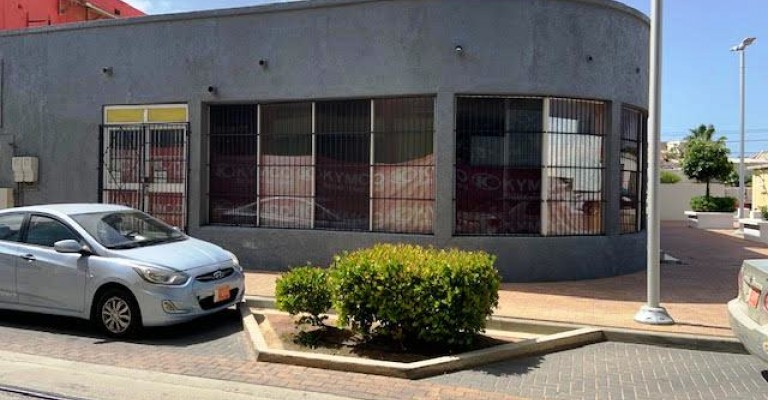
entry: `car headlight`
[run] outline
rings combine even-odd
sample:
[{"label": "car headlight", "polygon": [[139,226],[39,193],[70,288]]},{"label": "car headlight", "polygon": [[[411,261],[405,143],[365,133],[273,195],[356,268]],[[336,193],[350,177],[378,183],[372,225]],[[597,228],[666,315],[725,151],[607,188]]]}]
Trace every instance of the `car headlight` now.
[{"label": "car headlight", "polygon": [[189,279],[189,275],[182,272],[172,270],[158,267],[153,267],[147,266],[137,265],[132,268],[145,280],[150,283],[162,285],[184,285]]},{"label": "car headlight", "polygon": [[227,252],[230,256],[233,266],[236,271],[241,272],[243,271],[242,267],[239,262],[239,260],[235,254],[231,252]]}]

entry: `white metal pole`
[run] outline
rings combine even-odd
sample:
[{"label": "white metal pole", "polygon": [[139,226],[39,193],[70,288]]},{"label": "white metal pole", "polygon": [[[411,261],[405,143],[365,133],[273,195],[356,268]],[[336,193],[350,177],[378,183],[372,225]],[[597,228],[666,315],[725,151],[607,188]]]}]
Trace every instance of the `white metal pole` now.
[{"label": "white metal pole", "polygon": [[660,306],[660,253],[659,238],[660,226],[658,208],[659,168],[660,116],[661,75],[662,55],[661,50],[662,30],[662,0],[652,0],[651,7],[650,63],[649,84],[649,125],[647,141],[648,178],[647,185],[647,304],[641,307],[634,318],[637,322],[654,325],[666,325],[675,323],[664,308]]},{"label": "white metal pole", "polygon": [[738,218],[746,218],[745,207],[745,163],[744,159],[745,149],[745,53],[746,47],[740,51],[740,155],[739,178],[739,201]]}]

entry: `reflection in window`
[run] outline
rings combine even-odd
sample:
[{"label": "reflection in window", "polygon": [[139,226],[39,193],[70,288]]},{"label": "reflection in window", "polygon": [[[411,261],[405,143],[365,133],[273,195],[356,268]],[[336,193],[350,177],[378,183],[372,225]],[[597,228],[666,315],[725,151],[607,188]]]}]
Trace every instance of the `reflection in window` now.
[{"label": "reflection in window", "polygon": [[547,161],[545,170],[546,188],[546,228],[543,235],[582,235],[603,233],[603,137],[605,133],[605,105],[601,102],[567,99],[550,99],[549,106],[548,131],[546,135],[547,144],[545,156]]},{"label": "reflection in window", "polygon": [[315,227],[325,229],[356,230],[369,230],[370,151],[371,108],[369,100],[347,100],[345,101],[328,101],[316,103],[317,144],[316,171],[316,194]]},{"label": "reflection in window", "polygon": [[[248,105],[223,105],[211,107],[210,167],[211,171],[210,223],[287,228],[398,232],[403,233],[432,233],[434,208],[433,97],[416,98],[364,99]],[[234,177],[226,180],[224,172]],[[257,121],[260,126],[256,135]]]},{"label": "reflection in window", "polygon": [[377,231],[419,233],[432,233],[434,206],[433,100],[430,98],[374,99],[374,124],[373,205],[373,229]]},{"label": "reflection in window", "polygon": [[210,162],[209,183],[209,218],[211,223],[242,225],[256,225],[257,177],[256,171],[257,157],[257,132],[258,114],[256,105],[216,105],[210,107],[210,121],[209,158]]},{"label": "reflection in window", "polygon": [[313,178],[314,172],[312,158],[312,103],[285,103],[265,105],[261,106],[260,154],[259,175],[260,179],[259,194],[259,225],[267,227],[298,228],[311,228],[313,221]]},{"label": "reflection in window", "polygon": [[0,241],[7,241],[18,242],[20,239],[21,228],[25,218],[25,214],[20,213],[16,214],[9,214],[0,216]]},{"label": "reflection in window", "polygon": [[620,210],[620,227],[621,233],[639,232],[642,228],[642,211],[641,206],[643,177],[642,172],[643,163],[642,150],[642,144],[645,139],[647,124],[647,115],[642,111],[624,106],[622,110],[621,151],[621,177]]},{"label": "reflection in window", "polygon": [[488,235],[503,234],[539,234],[541,230],[541,188],[542,120],[543,100],[534,98],[487,98],[461,97],[457,99],[456,124],[456,233]]},{"label": "reflection in window", "polygon": [[579,235],[603,233],[603,137],[605,133],[605,105],[601,102],[565,99],[510,97],[458,97],[456,107],[456,209],[455,232],[459,234],[480,235]]},{"label": "reflection in window", "polygon": [[79,238],[66,226],[60,222],[51,218],[39,216],[32,216],[27,231],[25,243],[48,247],[53,247],[56,242],[64,240],[79,240]]}]

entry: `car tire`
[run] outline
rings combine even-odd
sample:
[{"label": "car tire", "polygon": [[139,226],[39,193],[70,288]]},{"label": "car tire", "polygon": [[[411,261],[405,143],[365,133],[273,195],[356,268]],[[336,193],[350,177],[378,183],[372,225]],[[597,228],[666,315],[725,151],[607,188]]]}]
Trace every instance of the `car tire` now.
[{"label": "car tire", "polygon": [[118,289],[109,289],[100,296],[92,316],[92,320],[104,334],[110,337],[117,338],[127,338],[135,336],[140,330],[142,326],[140,310],[134,296],[126,290]]}]

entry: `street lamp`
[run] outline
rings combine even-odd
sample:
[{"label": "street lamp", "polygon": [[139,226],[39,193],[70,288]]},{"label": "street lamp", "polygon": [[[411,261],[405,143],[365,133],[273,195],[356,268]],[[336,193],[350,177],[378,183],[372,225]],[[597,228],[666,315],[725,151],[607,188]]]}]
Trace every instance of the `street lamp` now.
[{"label": "street lamp", "polygon": [[747,37],[738,44],[729,50],[739,52],[740,56],[740,155],[739,178],[739,205],[737,217],[744,218],[745,214],[744,206],[745,202],[745,191],[746,193],[744,172],[745,168],[744,158],[745,128],[745,51],[747,47],[753,43],[756,39],[755,37]]}]

